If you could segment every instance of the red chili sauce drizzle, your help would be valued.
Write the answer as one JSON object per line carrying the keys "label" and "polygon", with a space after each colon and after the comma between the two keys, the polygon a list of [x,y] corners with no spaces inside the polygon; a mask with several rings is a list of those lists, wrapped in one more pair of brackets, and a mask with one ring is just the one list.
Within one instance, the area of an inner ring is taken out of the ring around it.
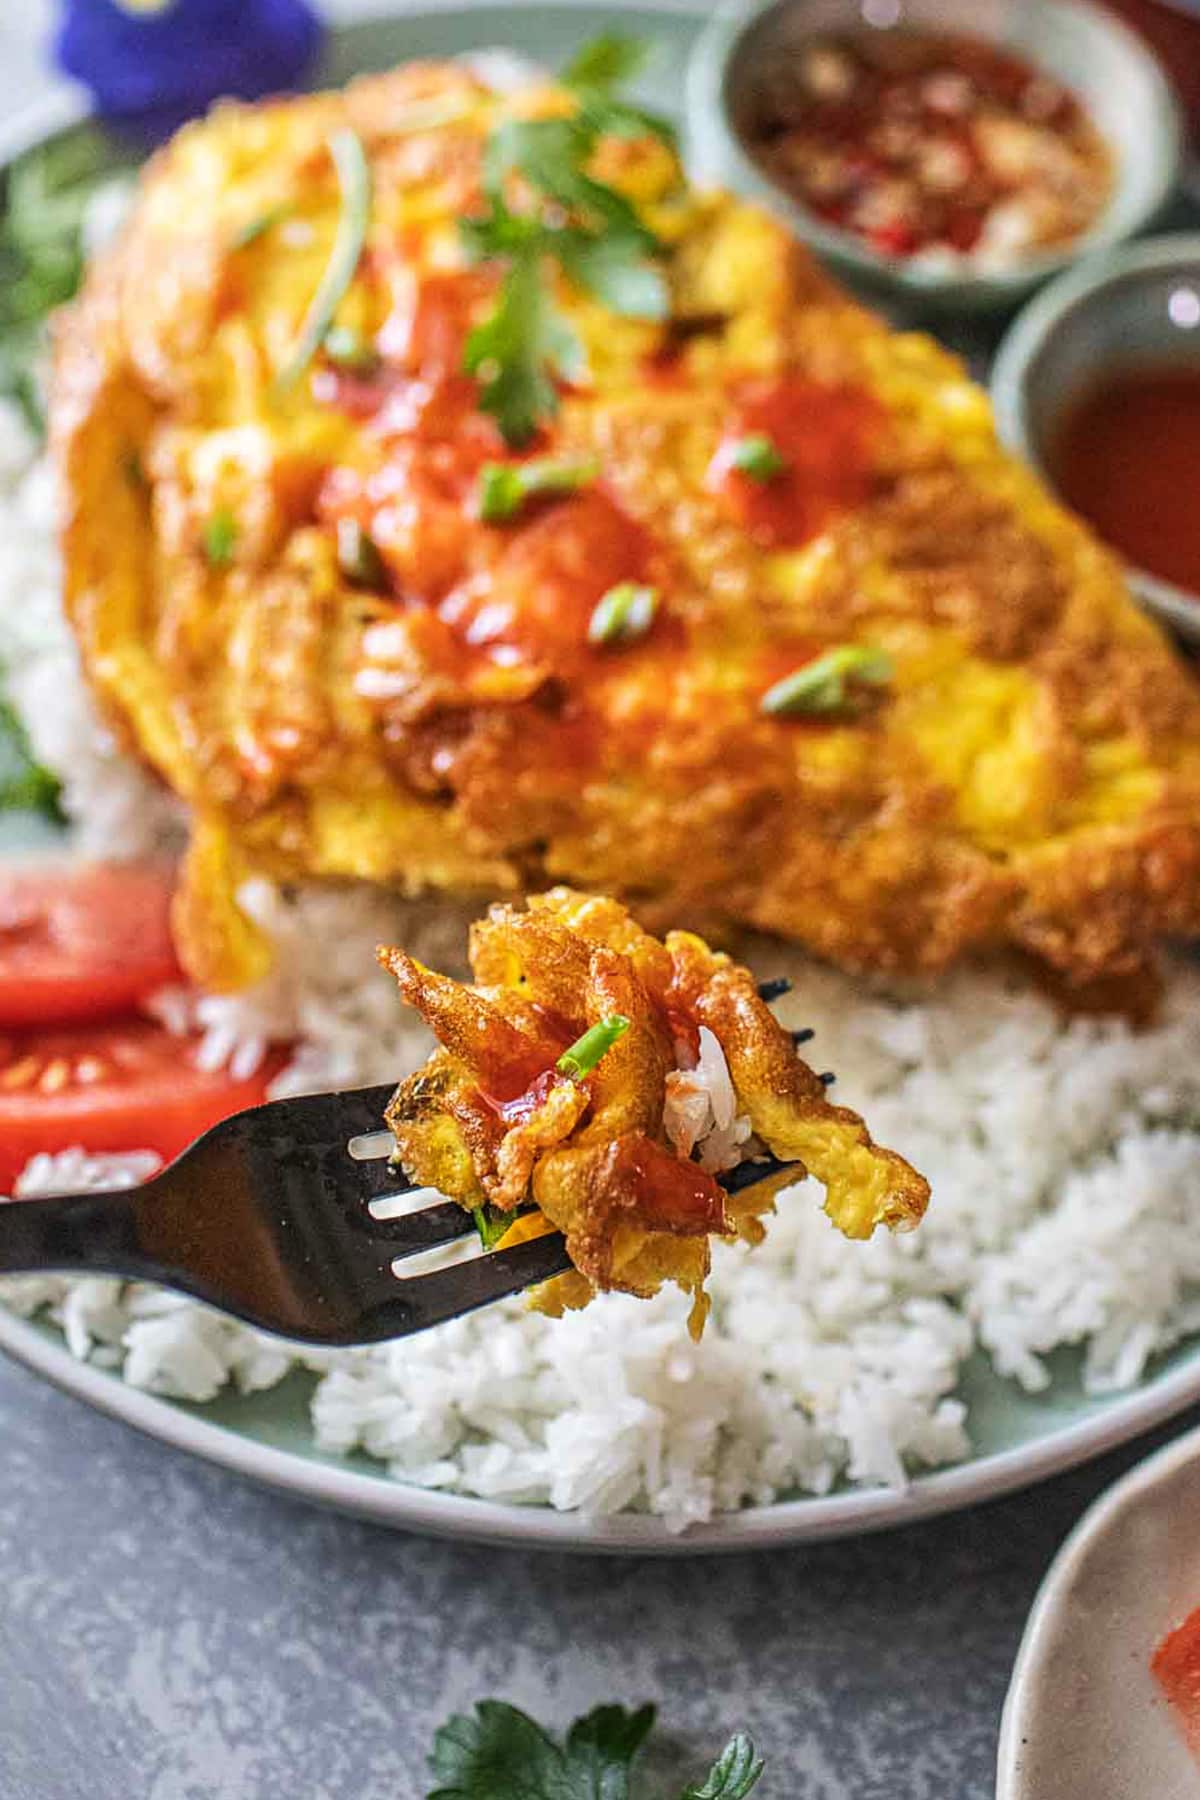
{"label": "red chili sauce drizzle", "polygon": [[[886,419],[882,406],[869,391],[849,386],[817,383],[799,375],[775,381],[748,383],[737,394],[728,427],[710,467],[709,479],[750,534],[765,547],[799,546],[814,537],[838,517],[858,507],[868,498],[874,483],[874,446]],[[787,466],[762,480],[735,467],[734,457],[745,438],[760,435],[767,437]]]}
{"label": "red chili sauce drizzle", "polygon": [[683,1235],[702,1235],[726,1230],[725,1195],[715,1178],[692,1161],[682,1158],[638,1133],[619,1140],[615,1149],[617,1172],[636,1201],[636,1219],[640,1225]]}
{"label": "red chili sauce drizzle", "polygon": [[568,496],[533,502],[513,524],[498,526],[497,554],[484,581],[466,583],[446,597],[438,611],[466,645],[486,651],[492,660],[507,664],[548,663],[560,668],[586,652],[589,623],[598,601],[617,583],[645,581],[651,550],[650,537],[601,486],[592,485]]}
{"label": "red chili sauce drizzle", "polygon": [[[614,1172],[630,1193],[631,1215],[642,1226],[689,1236],[726,1230],[725,1193],[714,1177],[696,1164],[638,1132],[618,1137],[613,1144]],[[483,1112],[496,1121],[497,1134],[524,1123],[546,1100],[556,1084],[573,1079],[556,1069],[557,1056],[579,1035],[576,1024],[548,1008],[537,1007],[537,1013],[546,1030],[546,1039],[517,1058],[506,1055],[480,1071],[482,1079],[476,1090]],[[698,1047],[698,1027],[689,1014],[664,1004],[662,1021],[674,1040]]]}
{"label": "red chili sauce drizzle", "polygon": [[987,242],[989,223],[1004,204],[1010,214],[992,235],[994,251],[1007,259],[1071,239],[1091,225],[1106,202],[1113,183],[1108,147],[1073,93],[1021,57],[980,39],[900,28],[825,34],[779,55],[763,71],[744,105],[739,130],[751,153],[773,178],[828,224],[854,233],[882,253],[903,258],[930,249],[968,253]]}
{"label": "red chili sauce drizzle", "polygon": [[1200,1608],[1196,1608],[1183,1622],[1160,1642],[1151,1659],[1151,1670],[1171,1708],[1177,1724],[1194,1757],[1200,1762]]}
{"label": "red chili sauce drizzle", "polygon": [[[422,278],[415,295],[401,283],[394,312],[377,336],[381,366],[368,377],[321,367],[312,378],[317,397],[365,419],[380,453],[371,468],[337,467],[326,478],[318,502],[318,517],[332,526],[351,518],[366,532],[380,553],[393,598],[432,611],[421,631],[422,654],[434,668],[464,680],[478,666],[570,668],[589,655],[588,629],[595,606],[619,582],[652,583],[653,541],[603,486],[590,481],[574,493],[531,497],[511,521],[472,528],[484,465],[546,455],[550,447],[544,433],[516,458],[491,418],[480,410],[478,382],[462,373],[463,345],[495,282],[487,272],[469,271]],[[657,642],[671,635],[670,623],[660,615],[646,635]]]}

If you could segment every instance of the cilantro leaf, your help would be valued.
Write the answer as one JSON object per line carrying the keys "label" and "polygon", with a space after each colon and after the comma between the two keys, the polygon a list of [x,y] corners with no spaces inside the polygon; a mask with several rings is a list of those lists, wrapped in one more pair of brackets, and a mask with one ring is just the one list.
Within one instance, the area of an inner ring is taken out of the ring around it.
{"label": "cilantro leaf", "polygon": [[670,299],[667,284],[662,274],[643,254],[640,246],[623,237],[592,237],[585,233],[563,230],[557,247],[558,259],[569,278],[620,316],[659,321],[669,317]]}
{"label": "cilantro leaf", "polygon": [[572,89],[584,88],[604,91],[633,78],[644,68],[651,49],[646,40],[616,32],[599,34],[580,47],[561,73],[562,85]]}
{"label": "cilantro leaf", "polygon": [[744,1733],[737,1733],[727,1745],[700,1786],[690,1785],[681,1796],[681,1800],[742,1800],[755,1786],[763,1772],[763,1761],[757,1754],[750,1738]]}
{"label": "cilantro leaf", "polygon": [[[670,315],[669,291],[663,275],[651,262],[664,248],[626,195],[594,177],[587,166],[603,133],[663,132],[662,124],[614,99],[609,90],[641,63],[642,47],[613,34],[583,49],[566,75],[579,104],[572,117],[504,120],[490,135],[483,152],[482,182],[488,212],[460,221],[460,237],[472,261],[500,261],[507,267],[494,311],[468,336],[463,367],[482,381],[481,406],[495,417],[509,446],[519,447],[533,438],[540,422],[558,410],[557,380],[576,380],[583,367],[583,346],[555,303],[545,266],[553,261],[571,281],[620,316],[660,320]],[[514,213],[506,189],[514,176],[533,194],[534,208]]]}
{"label": "cilantro leaf", "polygon": [[426,1800],[573,1800],[564,1780],[562,1751],[528,1715],[502,1702],[487,1700],[477,1703],[474,1715],[455,1715],[436,1732],[430,1766],[438,1785]]}
{"label": "cilantro leaf", "polygon": [[655,137],[674,153],[678,150],[678,132],[670,120],[647,109],[625,102],[585,93],[580,94],[581,116],[597,135],[608,135],[625,138]]}
{"label": "cilantro leaf", "polygon": [[[436,1732],[429,1766],[438,1784],[425,1800],[629,1800],[632,1766],[655,1721],[656,1709],[648,1704],[634,1710],[616,1704],[600,1705],[573,1723],[561,1744],[525,1713],[505,1703],[487,1699],[478,1703],[473,1714],[454,1715]],[[738,1733],[730,1741],[701,1784],[689,1786],[679,1800],[744,1800],[763,1773],[763,1763],[746,1734]]]}
{"label": "cilantro leaf", "polygon": [[56,823],[63,823],[65,818],[61,804],[61,784],[56,776],[36,762],[33,755],[25,727],[12,703],[0,695],[0,812],[29,811],[38,813]]}
{"label": "cilantro leaf", "polygon": [[561,83],[577,96],[582,118],[596,136],[607,134],[630,138],[653,134],[674,151],[678,146],[678,135],[670,120],[613,96],[612,89],[643,71],[652,50],[646,40],[611,32],[598,37],[581,47],[562,74]]}
{"label": "cilantro leaf", "polygon": [[514,119],[503,122],[490,137],[485,155],[485,179],[491,191],[499,191],[507,174],[518,173],[545,196],[606,229],[626,236],[648,250],[658,249],[657,240],[642,223],[635,207],[624,195],[587,175],[584,166],[595,144],[596,132],[577,117],[530,120]]}
{"label": "cilantro leaf", "polygon": [[599,1706],[570,1726],[565,1745],[566,1772],[572,1784],[567,1791],[581,1800],[627,1800],[632,1763],[654,1724],[656,1711],[653,1705],[645,1705],[633,1712],[612,1704]]}
{"label": "cilantro leaf", "polygon": [[477,1704],[474,1715],[455,1715],[436,1733],[430,1767],[439,1784],[426,1800],[628,1800],[630,1766],[654,1722],[655,1709],[650,1705],[631,1712],[618,1705],[603,1705],[574,1723],[562,1746],[521,1710],[491,1699]]}
{"label": "cilantro leaf", "polygon": [[573,379],[582,370],[583,352],[577,336],[557,310],[541,278],[541,253],[534,243],[512,258],[495,311],[469,334],[464,351],[464,368],[482,380],[481,407],[496,418],[506,442],[518,448],[535,435],[541,420],[557,411],[558,397],[553,378]]}

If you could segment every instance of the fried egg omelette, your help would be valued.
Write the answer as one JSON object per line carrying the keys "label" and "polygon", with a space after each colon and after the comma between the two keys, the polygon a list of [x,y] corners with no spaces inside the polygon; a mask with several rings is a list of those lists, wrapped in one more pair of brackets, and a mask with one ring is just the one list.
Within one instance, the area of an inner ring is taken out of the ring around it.
{"label": "fried egg omelette", "polygon": [[[559,888],[530,898],[526,910],[499,903],[470,932],[471,988],[427,968],[398,948],[379,952],[407,1000],[433,1029],[442,1047],[398,1088],[387,1115],[405,1171],[475,1212],[484,1240],[505,1247],[550,1228],[561,1229],[574,1269],[536,1290],[535,1305],[552,1313],[583,1305],[598,1291],[616,1289],[647,1297],[670,1279],[693,1295],[693,1335],[703,1327],[712,1235],[759,1241],[777,1190],[812,1172],[826,1187],[826,1212],[846,1237],[867,1238],[879,1224],[906,1231],[919,1223],[929,1198],[929,1185],[899,1156],[874,1144],[859,1115],[828,1102],[824,1087],[762,999],[750,972],[691,933],[670,931],[662,943],[642,930],[619,902]],[[726,1192],[717,1177],[731,1170],[753,1176],[763,1174]]]}
{"label": "fried egg omelette", "polygon": [[[922,335],[895,334],[839,291],[772,217],[723,194],[692,191],[662,137],[625,129],[594,141],[582,206],[603,191],[639,221],[669,299],[659,318],[605,302],[594,256],[588,283],[547,258],[516,334],[549,306],[579,352],[551,371],[541,417],[519,444],[485,404],[514,352],[495,332],[505,258],[472,256],[465,231],[487,208],[488,146],[513,122],[573,118],[580,98],[552,85],[499,97],[459,65],[413,65],[337,92],[216,112],[184,130],[146,168],[132,219],[59,323],[49,411],[63,488],[65,599],[90,680],[111,723],[187,804],[192,835],[175,921],[185,965],[208,989],[238,989],[265,974],[272,952],[236,904],[245,877],[366,880],[405,890],[513,896],[561,881],[620,895],[646,923],[775,931],[852,970],[938,971],[966,951],[1022,947],[1074,982],[1139,969],[1158,938],[1200,925],[1200,692],[1163,634],[1134,608],[1115,560],[997,443],[988,403],[955,360]],[[516,233],[561,227],[565,211],[516,173],[503,178]],[[358,242],[334,149],[352,140],[363,160]],[[347,265],[319,342],[311,327],[340,260]],[[497,356],[469,353],[490,320]]]}

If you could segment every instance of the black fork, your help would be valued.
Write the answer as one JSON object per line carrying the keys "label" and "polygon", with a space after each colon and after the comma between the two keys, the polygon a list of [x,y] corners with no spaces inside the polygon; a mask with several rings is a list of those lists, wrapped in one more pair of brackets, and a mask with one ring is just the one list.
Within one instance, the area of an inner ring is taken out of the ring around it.
{"label": "black fork", "polygon": [[[390,1160],[392,1136],[378,1127],[394,1088],[390,1085],[271,1102],[220,1122],[170,1165],[141,1186],[0,1205],[0,1273],[87,1272],[155,1282],[197,1298],[266,1331],[323,1347],[368,1344],[418,1332],[548,1280],[570,1266],[561,1235],[554,1233],[407,1278],[392,1266],[406,1258],[450,1245],[476,1231],[472,1216],[457,1204],[414,1186]],[[775,1173],[785,1165],[764,1157],[719,1177],[730,1193]],[[431,1202],[392,1219],[373,1216],[372,1202],[428,1192]]]}

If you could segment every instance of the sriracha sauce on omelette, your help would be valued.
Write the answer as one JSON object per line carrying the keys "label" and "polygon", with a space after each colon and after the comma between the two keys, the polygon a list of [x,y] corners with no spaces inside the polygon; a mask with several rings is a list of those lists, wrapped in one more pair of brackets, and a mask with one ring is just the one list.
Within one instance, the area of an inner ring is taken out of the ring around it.
{"label": "sriracha sauce on omelette", "polygon": [[[799,375],[745,383],[735,397],[735,406],[710,469],[709,481],[722,495],[738,520],[762,545],[783,548],[800,546],[821,532],[839,516],[861,505],[869,496],[874,480],[874,447],[884,422],[883,408],[869,391],[852,386],[820,383]],[[756,436],[766,437],[784,462],[779,471],[764,478],[738,469],[735,460],[739,445]]]}

